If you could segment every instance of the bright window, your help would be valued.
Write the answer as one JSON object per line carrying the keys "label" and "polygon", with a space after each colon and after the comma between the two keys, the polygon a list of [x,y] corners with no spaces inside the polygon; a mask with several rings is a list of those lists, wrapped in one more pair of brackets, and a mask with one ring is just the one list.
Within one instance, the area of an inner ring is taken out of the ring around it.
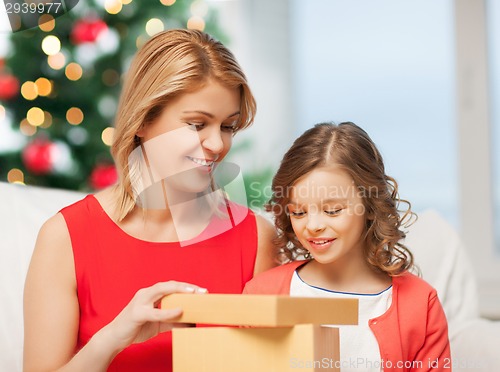
{"label": "bright window", "polygon": [[455,109],[455,69],[453,11],[452,1],[419,0],[410,2],[395,0],[358,0],[354,1],[336,0],[293,0],[291,4],[291,29],[293,73],[296,84],[294,97],[298,118],[298,134],[314,124],[323,121],[353,121],[368,132],[383,154],[388,174],[398,179],[401,197],[411,201],[416,212],[433,207],[457,227],[459,222]]}

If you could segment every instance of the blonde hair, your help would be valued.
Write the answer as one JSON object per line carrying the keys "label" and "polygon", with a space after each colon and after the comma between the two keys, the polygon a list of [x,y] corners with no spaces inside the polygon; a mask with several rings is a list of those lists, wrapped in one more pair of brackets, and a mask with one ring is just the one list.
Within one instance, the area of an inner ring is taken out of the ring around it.
{"label": "blonde hair", "polygon": [[244,74],[232,53],[224,45],[205,33],[194,30],[175,29],[162,32],[150,38],[136,54],[127,73],[122,91],[115,121],[114,141],[111,150],[120,178],[116,188],[118,199],[118,221],[123,220],[133,209],[135,205],[134,193],[132,188],[134,171],[130,169],[128,164],[130,153],[141,144],[136,135],[139,130],[153,122],[161,113],[170,100],[184,93],[192,92],[201,88],[209,78],[229,88],[236,88],[240,90],[241,103],[239,120],[234,133],[249,126],[253,123],[256,110],[256,104]]}
{"label": "blonde hair", "polygon": [[[294,233],[287,209],[291,196],[284,192],[301,177],[317,168],[332,165],[338,165],[351,176],[358,190],[371,190],[362,200],[366,211],[365,228],[365,259],[375,269],[392,276],[398,275],[414,266],[412,253],[400,240],[406,236],[402,229],[416,216],[411,210],[411,204],[407,201],[399,198],[398,185],[395,179],[385,174],[384,162],[378,149],[365,131],[353,123],[346,122],[338,125],[327,123],[318,124],[301,135],[284,156],[280,166],[272,182],[272,197],[265,209],[274,213],[278,235],[275,242],[280,252],[282,262],[292,261],[301,256],[308,256],[308,252],[299,241]],[[399,213],[401,204],[406,204],[403,215]]]}

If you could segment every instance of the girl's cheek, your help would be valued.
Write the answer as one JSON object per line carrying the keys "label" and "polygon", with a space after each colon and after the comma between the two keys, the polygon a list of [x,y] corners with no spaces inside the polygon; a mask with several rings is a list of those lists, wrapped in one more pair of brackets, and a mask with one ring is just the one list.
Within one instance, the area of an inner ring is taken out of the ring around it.
{"label": "girl's cheek", "polygon": [[291,220],[292,228],[295,231],[293,232],[299,233],[301,231],[302,227],[300,221],[298,221],[294,219]]}

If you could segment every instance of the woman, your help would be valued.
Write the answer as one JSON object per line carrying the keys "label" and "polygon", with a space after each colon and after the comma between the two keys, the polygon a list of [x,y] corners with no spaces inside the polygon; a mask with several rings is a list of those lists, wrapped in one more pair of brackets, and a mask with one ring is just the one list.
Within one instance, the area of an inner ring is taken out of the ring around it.
{"label": "woman", "polygon": [[274,227],[245,208],[227,201],[223,192],[214,184],[213,173],[217,163],[223,160],[230,148],[233,135],[253,122],[255,102],[240,67],[229,50],[206,34],[197,31],[171,30],[155,35],[140,49],[132,63],[125,80],[116,119],[114,143],[111,150],[120,174],[119,184],[67,207],[44,224],[39,234],[27,277],[25,291],[25,333],[24,370],[73,370],[166,371],[172,369],[170,330],[183,309],[161,310],[155,306],[164,295],[177,292],[241,293],[246,282],[255,274],[274,266],[271,251]]}

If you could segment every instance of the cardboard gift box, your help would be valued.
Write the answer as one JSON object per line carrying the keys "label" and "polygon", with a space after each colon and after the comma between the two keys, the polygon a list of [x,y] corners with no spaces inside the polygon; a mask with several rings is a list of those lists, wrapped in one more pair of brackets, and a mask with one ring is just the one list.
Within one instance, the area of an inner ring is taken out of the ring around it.
{"label": "cardboard gift box", "polygon": [[178,322],[241,326],[245,327],[214,327],[180,328],[173,330],[173,366],[175,372],[211,371],[224,372],[252,372],[261,371],[278,372],[302,370],[315,371],[338,371],[339,351],[339,334],[337,328],[320,326],[321,324],[354,325],[358,323],[358,300],[352,299],[307,298],[273,295],[182,294],[171,294],[162,299],[161,308],[183,308],[183,313]]}
{"label": "cardboard gift box", "polygon": [[301,324],[293,327],[259,328],[204,327],[196,328],[179,328],[173,330],[173,371],[178,372],[261,372],[279,372],[303,370],[310,371],[339,371],[336,364],[339,359],[339,336],[337,328],[308,324]]}
{"label": "cardboard gift box", "polygon": [[163,298],[161,302],[161,308],[183,308],[183,314],[178,321],[184,323],[199,323],[221,325],[266,326],[276,327],[281,326],[293,326],[299,324],[332,324],[341,325],[358,324],[358,299],[305,298],[301,297],[292,297],[284,295],[245,295],[223,294],[171,294]]}

